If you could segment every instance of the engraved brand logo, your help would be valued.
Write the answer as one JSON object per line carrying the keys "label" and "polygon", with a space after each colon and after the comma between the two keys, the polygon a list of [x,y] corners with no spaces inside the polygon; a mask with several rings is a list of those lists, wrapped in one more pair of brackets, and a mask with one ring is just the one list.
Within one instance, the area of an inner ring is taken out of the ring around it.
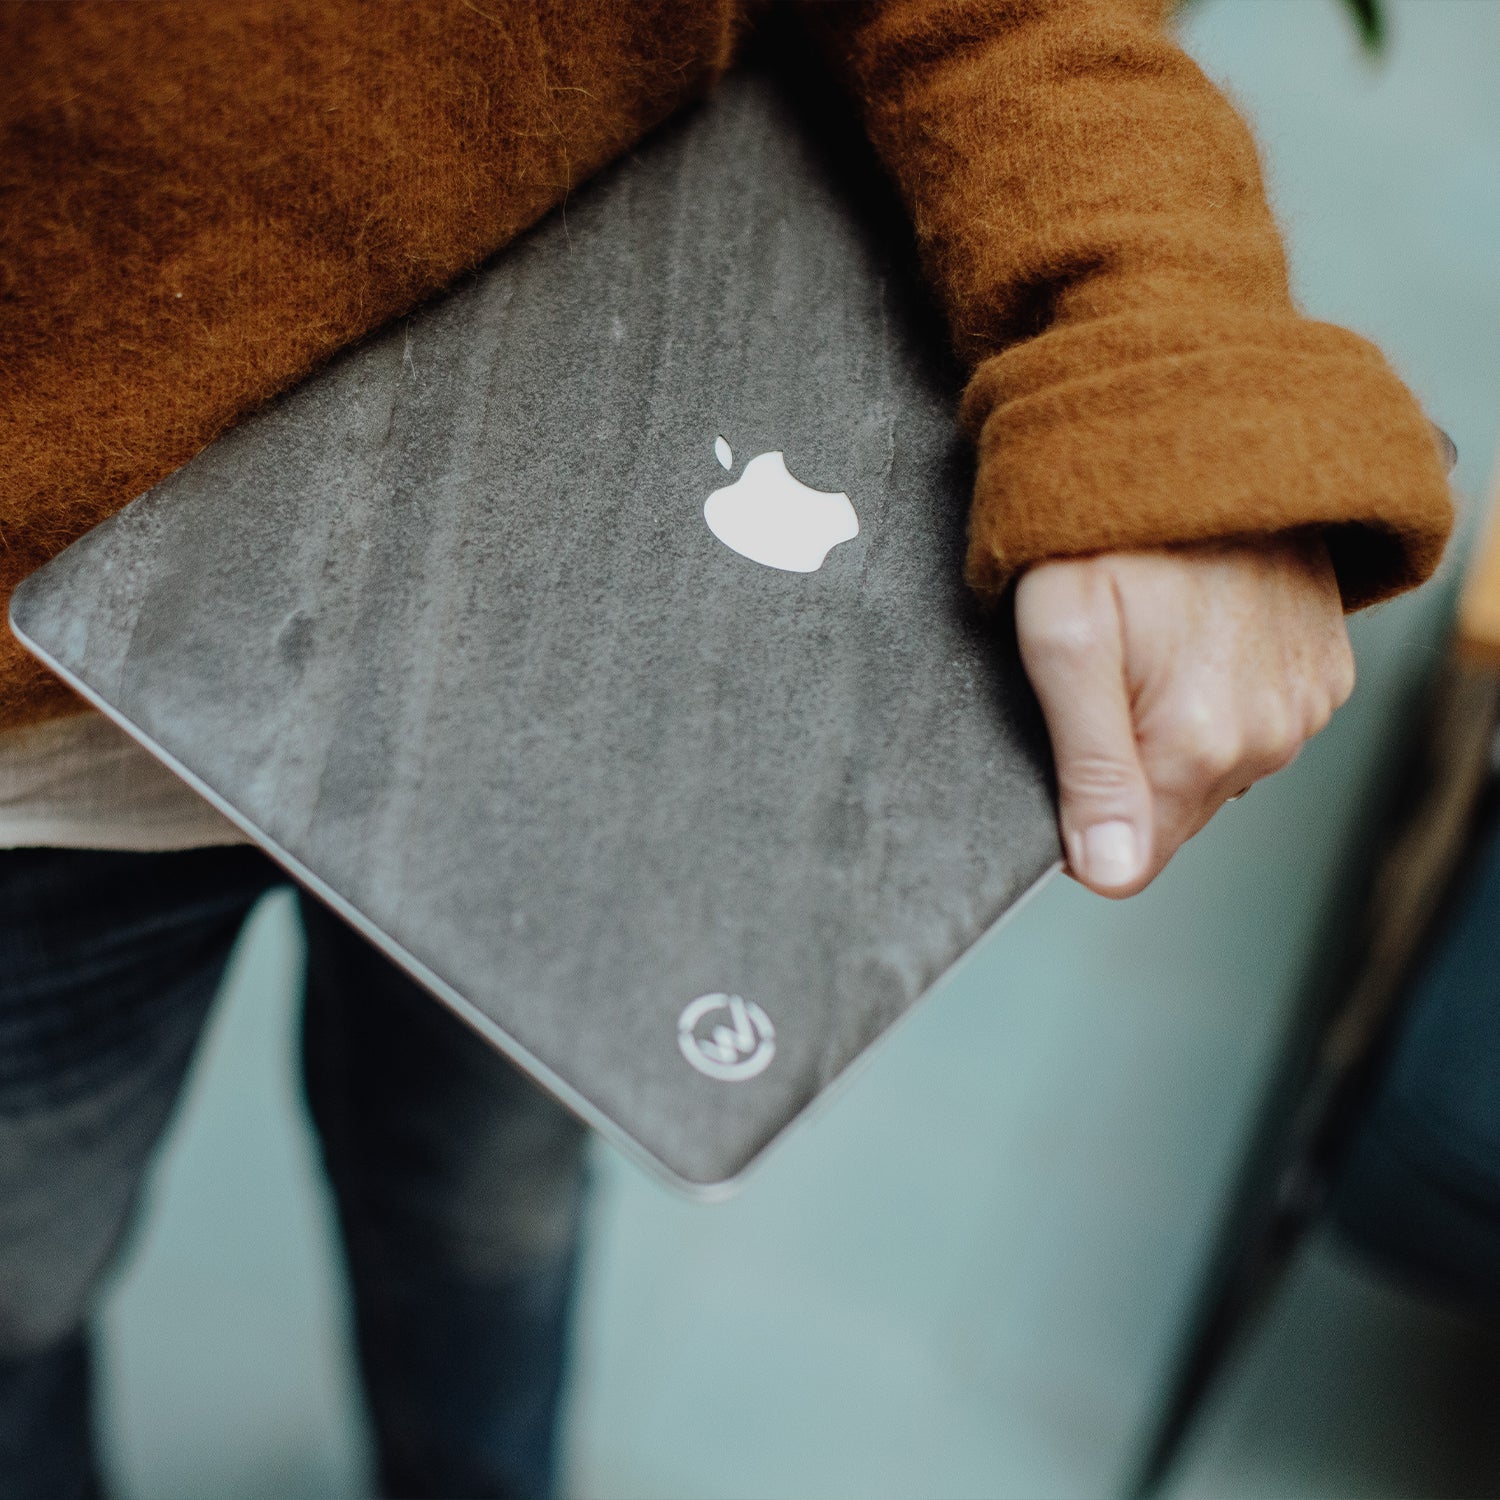
{"label": "engraved brand logo", "polygon": [[697,1070],[719,1081],[744,1081],[759,1075],[770,1064],[775,1052],[775,1031],[769,1018],[760,1006],[739,996],[715,992],[695,999],[683,1010],[678,1023],[678,1043],[684,1057]]}
{"label": "engraved brand logo", "polygon": [[[769,451],[750,460],[736,483],[714,490],[704,503],[703,514],[712,533],[733,551],[760,564],[785,571],[812,572],[820,569],[831,548],[857,536],[859,521],[847,494],[816,490],[796,479],[787,469],[782,451]],[[733,454],[723,436],[715,439],[715,453],[723,469],[732,470]]]}

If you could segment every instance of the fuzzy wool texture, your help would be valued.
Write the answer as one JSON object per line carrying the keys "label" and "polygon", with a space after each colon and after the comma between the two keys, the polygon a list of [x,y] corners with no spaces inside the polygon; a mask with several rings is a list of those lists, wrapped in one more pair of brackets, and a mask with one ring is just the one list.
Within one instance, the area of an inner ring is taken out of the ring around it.
{"label": "fuzzy wool texture", "polygon": [[1298,315],[1251,134],[1230,104],[1171,38],[1168,0],[890,0],[873,4],[811,6],[811,20],[845,70],[873,141],[897,181],[915,223],[920,249],[971,375],[962,409],[980,452],[966,575],[979,592],[996,596],[1022,568],[1048,558],[1306,530],[1326,535],[1347,608],[1361,608],[1423,581],[1436,566],[1453,523],[1451,497],[1430,424],[1377,349],[1352,333]]}
{"label": "fuzzy wool texture", "polygon": [[[755,17],[742,0],[409,0],[399,4],[269,0],[86,2],[0,7],[0,452],[0,593],[343,347],[451,284],[721,75]],[[847,88],[911,213],[924,262],[972,376],[962,410],[980,448],[967,574],[988,595],[1040,558],[1312,528],[1327,535],[1350,608],[1416,584],[1434,568],[1452,521],[1447,487],[1424,415],[1372,345],[1296,313],[1250,133],[1170,36],[1161,0],[886,0],[804,6],[805,26]],[[0,639],[0,728],[76,711],[79,702],[7,637]]]}
{"label": "fuzzy wool texture", "polygon": [[[736,5],[677,0],[402,0],[392,3],[107,0],[103,3],[0,5],[0,455],[0,593],[187,460],[225,429],[347,345],[442,289],[553,208],[574,187],[715,81],[730,61],[742,19]],[[4,633],[0,643],[0,728],[79,710],[80,702]]]}

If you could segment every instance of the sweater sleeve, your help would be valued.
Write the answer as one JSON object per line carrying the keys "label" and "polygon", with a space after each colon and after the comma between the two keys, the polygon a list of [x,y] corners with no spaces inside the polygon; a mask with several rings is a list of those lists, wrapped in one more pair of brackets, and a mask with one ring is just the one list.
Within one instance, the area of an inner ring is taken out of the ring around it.
{"label": "sweater sleeve", "polygon": [[1429,422],[1376,348],[1349,331],[1298,315],[1250,133],[1231,107],[1166,32],[1165,0],[881,0],[805,7],[807,23],[848,81],[874,145],[907,202],[923,259],[970,375],[961,412],[979,447],[966,572],[977,590],[994,595],[1031,562],[1062,556],[1316,528],[1326,536],[1349,609],[1420,583],[1436,566],[1452,522],[1450,494]]}

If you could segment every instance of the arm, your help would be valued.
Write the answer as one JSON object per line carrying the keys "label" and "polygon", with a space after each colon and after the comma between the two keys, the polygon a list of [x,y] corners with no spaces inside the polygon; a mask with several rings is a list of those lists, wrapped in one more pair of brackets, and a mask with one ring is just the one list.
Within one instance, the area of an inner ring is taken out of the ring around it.
{"label": "arm", "polygon": [[913,218],[922,256],[971,373],[962,411],[980,451],[966,573],[978,590],[997,597],[1015,577],[1022,652],[1048,720],[1058,764],[1064,838],[1074,874],[1108,895],[1139,890],[1225,798],[1290,758],[1345,696],[1353,679],[1341,613],[1418,583],[1434,568],[1452,521],[1446,483],[1426,419],[1377,351],[1355,335],[1297,314],[1250,136],[1230,106],[1166,34],[1163,0],[888,0],[878,4],[807,6],[808,23],[847,80]]}

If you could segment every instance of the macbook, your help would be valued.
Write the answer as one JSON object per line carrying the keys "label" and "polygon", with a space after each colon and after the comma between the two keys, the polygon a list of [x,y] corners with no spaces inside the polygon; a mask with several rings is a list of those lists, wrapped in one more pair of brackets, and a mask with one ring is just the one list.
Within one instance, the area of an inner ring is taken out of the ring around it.
{"label": "macbook", "polygon": [[1046,741],[1003,613],[980,611],[960,580],[972,462],[954,424],[959,379],[911,261],[908,231],[842,109],[763,68],[750,67],[569,198],[563,208],[446,296],[350,350],[69,548],[15,594],[11,623],[22,641],[536,1080],[678,1185],[705,1191],[734,1179],[1059,862]]}

